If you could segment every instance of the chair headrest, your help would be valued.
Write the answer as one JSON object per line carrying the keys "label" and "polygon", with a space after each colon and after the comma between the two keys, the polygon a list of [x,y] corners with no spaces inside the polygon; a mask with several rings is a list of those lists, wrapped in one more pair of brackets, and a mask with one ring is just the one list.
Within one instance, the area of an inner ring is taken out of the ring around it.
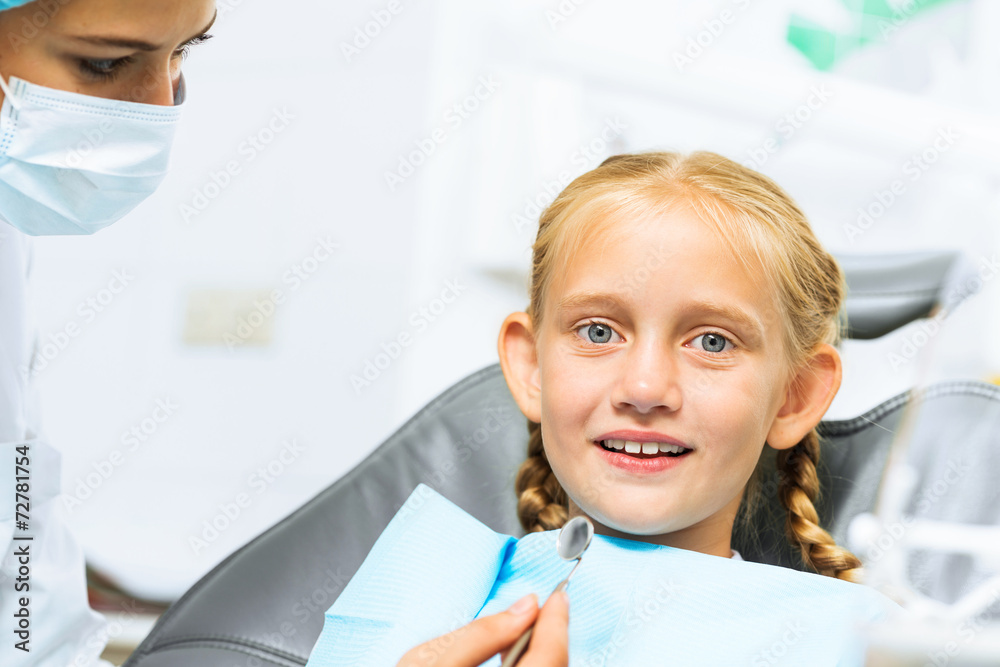
{"label": "chair headrest", "polygon": [[848,288],[846,300],[847,337],[857,339],[872,339],[880,337],[914,320],[927,317],[940,305],[954,305],[948,287],[954,280],[954,275],[959,269],[962,256],[959,251],[936,251],[892,254],[837,254],[836,258],[844,271]]}

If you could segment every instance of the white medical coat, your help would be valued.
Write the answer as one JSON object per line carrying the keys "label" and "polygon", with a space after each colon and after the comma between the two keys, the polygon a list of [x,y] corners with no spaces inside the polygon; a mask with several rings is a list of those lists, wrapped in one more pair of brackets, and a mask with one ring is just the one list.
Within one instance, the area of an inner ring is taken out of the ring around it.
{"label": "white medical coat", "polygon": [[[83,552],[66,525],[61,498],[61,454],[48,443],[40,428],[37,389],[30,370],[37,337],[32,320],[28,285],[33,240],[0,219],[0,495],[0,555],[0,665],[7,667],[57,667],[105,664],[97,659],[106,641],[103,617],[90,609],[87,599]],[[18,447],[27,445],[29,454],[28,530],[18,530],[16,515],[16,497]],[[21,640],[15,633],[21,597],[28,598],[30,653],[14,648]],[[23,576],[21,559],[26,546],[28,579]]]}

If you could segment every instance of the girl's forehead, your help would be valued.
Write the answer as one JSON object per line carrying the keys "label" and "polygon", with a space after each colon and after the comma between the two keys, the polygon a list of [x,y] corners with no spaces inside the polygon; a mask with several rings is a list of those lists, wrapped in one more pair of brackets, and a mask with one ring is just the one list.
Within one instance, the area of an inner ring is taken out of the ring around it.
{"label": "girl's forehead", "polygon": [[767,273],[756,250],[747,242],[739,243],[730,225],[706,219],[690,208],[678,206],[666,209],[635,212],[611,211],[580,220],[569,221],[553,248],[554,253],[552,266],[553,278],[565,278],[582,270],[592,272],[594,265],[613,272],[645,274],[664,266],[684,266],[710,273],[722,270],[739,274],[742,280],[752,282],[757,289],[768,288],[764,277]]}
{"label": "girl's forehead", "polygon": [[568,299],[578,301],[576,292],[610,296],[626,302],[640,300],[647,305],[659,306],[666,302],[687,307],[706,305],[713,309],[739,311],[758,321],[761,329],[783,329],[783,324],[776,292],[756,254],[744,251],[716,224],[705,220],[690,209],[677,208],[638,215],[612,214],[586,221],[575,221],[580,228],[567,236],[555,251],[544,302],[545,312],[553,313]]}

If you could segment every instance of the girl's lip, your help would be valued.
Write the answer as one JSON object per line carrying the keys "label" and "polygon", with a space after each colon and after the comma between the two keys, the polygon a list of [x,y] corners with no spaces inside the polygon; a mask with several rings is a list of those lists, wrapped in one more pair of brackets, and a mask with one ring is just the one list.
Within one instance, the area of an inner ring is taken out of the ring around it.
{"label": "girl's lip", "polygon": [[673,444],[691,450],[693,447],[677,439],[661,433],[649,431],[627,430],[617,430],[600,436],[595,440],[598,444],[603,441],[610,440],[623,440],[644,443],[642,442],[650,443],[651,442]]}
{"label": "girl's lip", "polygon": [[[645,457],[632,456],[620,451],[607,451],[599,443],[595,445],[608,464],[614,467],[635,475],[656,474],[672,469],[681,464],[682,460],[692,453],[687,452],[679,456],[665,456],[665,455]],[[622,439],[620,438],[608,438],[612,439]]]}

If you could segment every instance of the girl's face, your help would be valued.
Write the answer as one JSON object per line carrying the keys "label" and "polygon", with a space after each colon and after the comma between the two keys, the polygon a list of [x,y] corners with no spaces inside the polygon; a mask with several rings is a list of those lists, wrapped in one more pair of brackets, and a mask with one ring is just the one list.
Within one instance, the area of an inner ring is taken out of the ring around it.
{"label": "girl's face", "polygon": [[214,20],[216,9],[213,0],[54,0],[50,2],[35,2],[0,13],[0,74],[5,81],[14,76],[38,85],[105,98],[172,106],[180,77],[182,58],[189,47],[202,41]]}
{"label": "girl's face", "polygon": [[[691,212],[682,211],[640,219],[616,221],[602,237],[589,239],[563,270],[556,269],[543,302],[542,325],[532,333],[523,313],[510,316],[500,341],[509,384],[507,359],[524,358],[523,389],[512,389],[527,417],[542,424],[543,446],[555,475],[570,497],[570,515],[584,513],[598,524],[598,533],[647,536],[650,541],[729,557],[729,541],[742,494],[767,441],[789,448],[817,423],[824,409],[789,431],[786,417],[804,409],[800,399],[791,398],[779,315],[773,290],[736,258],[730,246]],[[830,401],[839,384],[839,357],[834,378],[827,374]]]}

